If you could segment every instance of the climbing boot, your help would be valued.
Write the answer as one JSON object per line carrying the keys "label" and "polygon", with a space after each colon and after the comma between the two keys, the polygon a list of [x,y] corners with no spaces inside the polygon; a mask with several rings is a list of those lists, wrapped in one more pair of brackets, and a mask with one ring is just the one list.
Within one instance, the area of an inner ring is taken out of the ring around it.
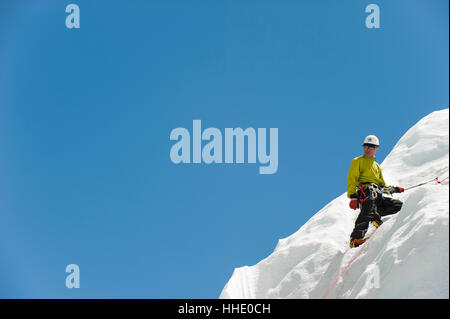
{"label": "climbing boot", "polygon": [[366,240],[365,238],[361,238],[359,239],[352,239],[349,244],[350,248],[355,248],[359,246],[365,242]]}
{"label": "climbing boot", "polygon": [[370,222],[376,227],[377,228],[384,222],[382,222],[380,214],[377,211],[375,214],[376,218]]}

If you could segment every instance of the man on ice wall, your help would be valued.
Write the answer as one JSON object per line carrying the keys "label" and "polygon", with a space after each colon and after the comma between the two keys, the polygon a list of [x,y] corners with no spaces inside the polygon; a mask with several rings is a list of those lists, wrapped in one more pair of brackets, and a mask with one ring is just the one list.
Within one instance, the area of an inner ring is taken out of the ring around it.
{"label": "man on ice wall", "polygon": [[379,139],[374,135],[369,135],[364,140],[363,148],[364,154],[352,160],[349,171],[347,181],[347,195],[350,199],[349,207],[355,210],[359,207],[360,212],[355,222],[354,228],[350,236],[350,248],[357,247],[365,242],[366,238],[364,237],[370,222],[377,228],[383,223],[380,217],[397,213],[402,208],[402,202],[399,200],[383,196],[383,194],[401,193],[405,188],[386,186],[381,169],[374,156],[378,149],[379,145]]}

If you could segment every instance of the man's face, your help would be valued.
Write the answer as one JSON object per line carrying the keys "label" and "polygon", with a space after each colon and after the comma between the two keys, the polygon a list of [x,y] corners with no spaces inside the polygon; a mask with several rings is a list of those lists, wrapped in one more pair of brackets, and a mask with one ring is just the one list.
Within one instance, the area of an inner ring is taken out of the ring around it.
{"label": "man's face", "polygon": [[364,151],[364,155],[370,158],[374,157],[374,156],[378,149],[378,147],[374,147],[376,148],[369,146],[363,146]]}

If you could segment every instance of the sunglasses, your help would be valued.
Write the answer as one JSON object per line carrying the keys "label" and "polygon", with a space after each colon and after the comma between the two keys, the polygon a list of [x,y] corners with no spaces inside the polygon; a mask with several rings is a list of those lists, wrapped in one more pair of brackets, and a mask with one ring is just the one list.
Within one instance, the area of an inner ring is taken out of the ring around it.
{"label": "sunglasses", "polygon": [[374,149],[378,148],[378,146],[370,144],[364,144],[363,147],[365,148]]}

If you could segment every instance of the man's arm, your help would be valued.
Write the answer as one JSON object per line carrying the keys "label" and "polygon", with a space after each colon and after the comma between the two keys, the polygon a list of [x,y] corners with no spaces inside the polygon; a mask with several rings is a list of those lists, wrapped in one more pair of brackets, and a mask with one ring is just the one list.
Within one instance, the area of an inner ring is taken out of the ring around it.
{"label": "man's arm", "polygon": [[347,181],[347,197],[352,199],[352,195],[356,195],[356,187],[359,183],[359,163],[360,162],[355,159],[353,160],[352,160],[348,174]]}
{"label": "man's arm", "polygon": [[396,193],[400,193],[404,192],[404,188],[397,186],[387,186],[384,180],[382,173],[381,167],[379,165],[380,171],[380,178],[382,182],[380,185],[381,187],[382,185],[388,194]]}

